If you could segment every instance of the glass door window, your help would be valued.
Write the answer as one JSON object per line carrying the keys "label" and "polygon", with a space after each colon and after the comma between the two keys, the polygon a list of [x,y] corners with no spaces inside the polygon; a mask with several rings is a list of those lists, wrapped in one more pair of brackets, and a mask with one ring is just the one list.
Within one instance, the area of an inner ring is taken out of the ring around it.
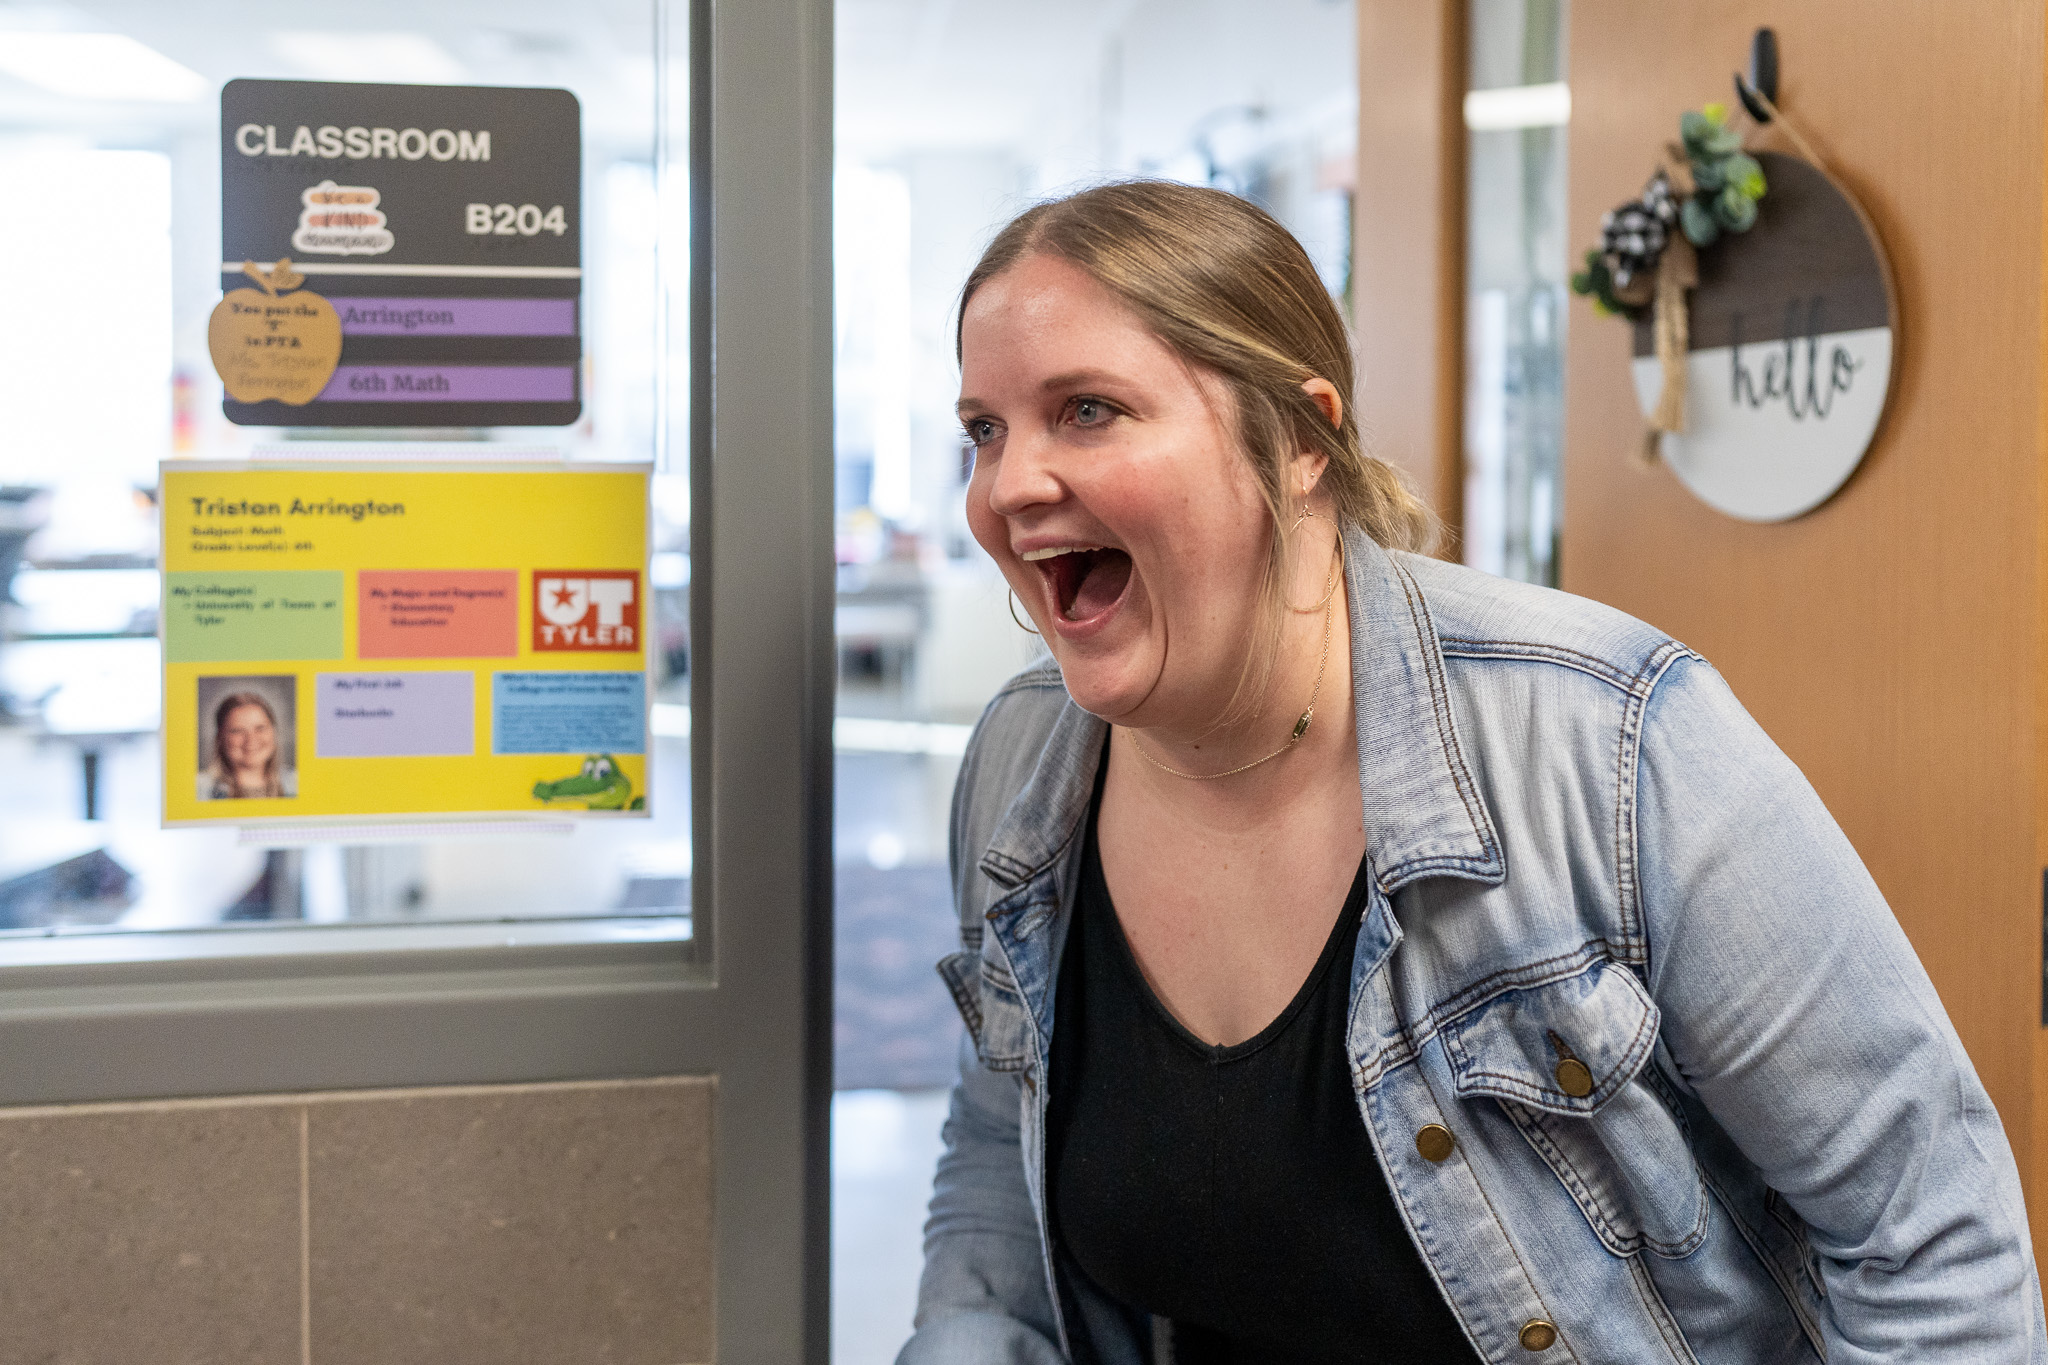
{"label": "glass door window", "polygon": [[1356,111],[1353,7],[1328,0],[1239,0],[1196,6],[1160,0],[1117,6],[840,0],[836,7],[835,339],[838,710],[835,728],[836,1086],[834,1114],[834,1360],[842,1365],[890,1362],[909,1333],[921,1256],[919,1233],[962,1026],[932,964],[959,944],[946,857],[951,788],[973,723],[997,688],[1042,652],[1009,615],[1003,578],[967,532],[964,498],[971,463],[954,410],[960,380],[953,349],[954,304],[966,275],[995,231],[1034,201],[1100,179],[1148,175],[1221,188],[1261,203],[1303,240],[1332,294],[1348,299]]}
{"label": "glass door window", "polygon": [[[312,923],[605,919],[640,921],[639,934],[690,933],[690,498],[685,456],[687,231],[681,145],[684,69],[656,44],[662,15],[655,0],[629,0],[572,10],[534,0],[336,7],[285,0],[266,6],[167,7],[142,0],[104,0],[89,11],[21,4],[0,11],[0,178],[10,187],[0,246],[13,264],[0,283],[0,572],[0,834],[0,961],[29,952],[27,940],[115,932]],[[228,460],[331,451],[339,441],[364,454],[547,450],[577,462],[654,462],[647,612],[652,710],[646,820],[374,829],[353,842],[306,829],[162,828],[157,461]],[[582,115],[581,418],[571,427],[384,428],[244,427],[228,421],[207,347],[208,316],[221,297],[221,85],[236,77],[378,83],[555,87],[574,93]]]}
{"label": "glass door window", "polygon": [[1570,101],[1564,70],[1565,0],[1469,0],[1469,85],[1464,107],[1468,142],[1463,549],[1465,563],[1511,578],[1552,586],[1558,584],[1564,335],[1566,321],[1565,154]]}

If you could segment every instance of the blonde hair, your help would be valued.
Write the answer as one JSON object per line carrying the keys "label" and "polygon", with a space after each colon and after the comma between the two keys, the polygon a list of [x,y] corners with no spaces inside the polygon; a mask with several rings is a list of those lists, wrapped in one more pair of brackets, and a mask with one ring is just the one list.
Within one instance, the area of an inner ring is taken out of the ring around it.
{"label": "blonde hair", "polygon": [[[1365,452],[1354,409],[1355,366],[1345,321],[1299,242],[1268,213],[1226,192],[1161,181],[1136,180],[1103,184],[1036,205],[1010,222],[992,241],[962,287],[958,318],[980,287],[1035,252],[1076,265],[1130,308],[1153,334],[1186,361],[1219,377],[1233,400],[1235,432],[1269,511],[1274,531],[1262,588],[1265,647],[1253,650],[1224,723],[1243,716],[1265,689],[1284,620],[1283,588],[1295,515],[1286,469],[1297,454],[1309,450],[1328,458],[1319,486],[1330,496],[1338,520],[1353,523],[1383,547],[1427,552],[1436,540],[1437,520],[1391,465]],[[1336,426],[1301,386],[1313,377],[1328,380],[1345,399]]]}

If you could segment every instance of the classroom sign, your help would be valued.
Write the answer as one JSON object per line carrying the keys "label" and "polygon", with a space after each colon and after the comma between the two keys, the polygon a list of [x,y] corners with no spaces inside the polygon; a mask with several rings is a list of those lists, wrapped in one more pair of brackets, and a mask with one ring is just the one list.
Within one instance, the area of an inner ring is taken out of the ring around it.
{"label": "classroom sign", "polygon": [[405,817],[644,816],[647,812],[647,466],[174,462],[162,465],[165,824]]}
{"label": "classroom sign", "polygon": [[222,297],[209,330],[209,346],[226,388],[225,413],[236,423],[273,426],[422,427],[571,424],[580,418],[580,110],[568,90],[257,80],[227,82],[221,95]]}

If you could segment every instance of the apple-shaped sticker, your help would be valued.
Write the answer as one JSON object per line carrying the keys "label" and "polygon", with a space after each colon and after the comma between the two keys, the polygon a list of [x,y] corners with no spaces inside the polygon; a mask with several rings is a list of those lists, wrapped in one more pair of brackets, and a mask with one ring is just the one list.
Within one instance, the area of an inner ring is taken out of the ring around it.
{"label": "apple-shaped sticker", "polygon": [[305,281],[284,258],[267,271],[245,260],[242,271],[263,288],[239,288],[228,292],[211,314],[208,331],[209,351],[229,397],[238,403],[274,400],[298,407],[316,398],[332,377],[340,360],[343,328],[331,303],[313,292],[297,289]]}

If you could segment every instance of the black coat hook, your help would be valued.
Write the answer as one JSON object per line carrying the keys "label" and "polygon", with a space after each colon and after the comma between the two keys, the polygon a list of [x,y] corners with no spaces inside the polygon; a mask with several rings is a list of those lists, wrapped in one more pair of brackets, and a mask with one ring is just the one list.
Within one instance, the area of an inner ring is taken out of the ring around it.
{"label": "black coat hook", "polygon": [[1756,97],[1758,93],[1775,105],[1778,92],[1778,46],[1774,31],[1767,27],[1757,29],[1752,39],[1747,79],[1740,72],[1734,75],[1734,84],[1738,98],[1752,119],[1759,124],[1767,124],[1772,121],[1768,108]]}

